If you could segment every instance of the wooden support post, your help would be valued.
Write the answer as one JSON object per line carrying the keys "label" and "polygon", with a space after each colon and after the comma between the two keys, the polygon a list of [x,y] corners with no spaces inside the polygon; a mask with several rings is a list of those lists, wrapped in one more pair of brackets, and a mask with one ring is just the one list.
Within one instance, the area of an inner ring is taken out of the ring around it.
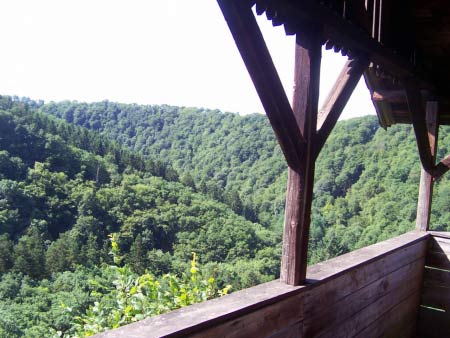
{"label": "wooden support post", "polygon": [[316,132],[320,71],[321,51],[320,30],[307,30],[304,34],[297,35],[295,58],[294,92],[292,105],[295,117],[298,125],[306,142],[306,147],[301,161],[297,167],[289,166],[288,171],[285,218],[281,273],[281,281],[291,285],[299,285],[304,283],[306,276],[307,257],[309,234],[311,206],[313,191],[315,158],[314,141]]}
{"label": "wooden support post", "polygon": [[[433,176],[422,167],[419,190],[416,223],[416,229],[423,231],[427,231],[429,227],[433,187]],[[437,118],[438,104],[434,101],[428,101],[426,107],[426,122],[428,133],[428,138],[430,149],[430,153],[432,157],[433,165],[435,160],[436,154],[438,135],[438,123]]]}
{"label": "wooden support post", "polygon": [[252,1],[244,0],[217,0],[256,89],[279,142],[289,167],[288,172],[288,178],[281,274],[281,281],[294,285],[301,285],[306,279],[307,254],[314,175],[316,126],[320,75],[321,47],[322,41],[321,26],[311,24],[301,29],[296,42],[295,69],[295,84],[292,108],[289,103],[263,38],[251,9]]}

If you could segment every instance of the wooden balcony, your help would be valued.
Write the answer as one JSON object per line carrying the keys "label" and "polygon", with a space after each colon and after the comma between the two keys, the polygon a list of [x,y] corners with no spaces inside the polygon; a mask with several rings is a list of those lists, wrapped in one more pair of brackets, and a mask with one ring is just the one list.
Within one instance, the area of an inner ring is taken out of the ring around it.
{"label": "wooden balcony", "polygon": [[308,268],[307,286],[290,286],[278,281],[274,281],[243,290],[221,298],[194,305],[97,335],[104,338],[195,337],[263,337],[277,338],[312,337],[366,337],[450,337],[450,237],[447,233],[425,232],[414,231],[374,245],[369,246],[315,265]]}

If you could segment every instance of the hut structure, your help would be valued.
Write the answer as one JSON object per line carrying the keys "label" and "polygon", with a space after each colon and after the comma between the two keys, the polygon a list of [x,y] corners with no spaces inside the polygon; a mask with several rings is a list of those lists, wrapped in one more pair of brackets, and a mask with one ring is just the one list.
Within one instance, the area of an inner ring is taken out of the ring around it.
{"label": "hut structure", "polygon": [[[443,0],[396,1],[392,0],[217,0],[274,130],[288,165],[288,180],[280,280],[263,284],[214,300],[184,308],[98,335],[102,337],[253,337],[289,338],[332,337],[450,337],[450,234],[429,231],[429,223],[433,182],[450,169],[450,157],[436,160],[438,125],[450,125],[450,2]],[[381,126],[386,127],[398,123],[413,124],[422,167],[417,213],[416,230],[380,243],[307,267],[307,255],[315,161],[361,76],[366,80]],[[296,35],[295,64],[295,83],[292,106],[286,96],[255,18],[253,10],[259,15],[265,14],[274,26],[283,25],[287,35]],[[323,107],[318,108],[319,82],[322,46],[349,57]]]}

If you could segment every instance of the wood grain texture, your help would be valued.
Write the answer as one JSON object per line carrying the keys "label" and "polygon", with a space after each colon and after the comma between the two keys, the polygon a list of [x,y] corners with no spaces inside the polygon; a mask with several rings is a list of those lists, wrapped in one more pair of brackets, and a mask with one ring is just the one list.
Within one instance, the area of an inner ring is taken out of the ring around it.
{"label": "wood grain texture", "polygon": [[[385,295],[395,291],[407,284],[422,280],[424,261],[424,257],[388,274],[373,282],[365,285],[360,288],[355,288],[355,291],[347,296],[335,302],[330,301],[328,305],[321,302],[322,306],[320,308],[313,306],[309,314],[304,316],[304,334],[308,337],[315,337],[327,331],[333,331],[333,328],[342,325],[344,321],[352,320],[352,316],[356,315],[365,308],[371,306],[379,299]],[[314,303],[314,299],[310,299],[310,305]],[[322,323],[327,323],[326,327]]]}
{"label": "wood grain texture", "polygon": [[421,297],[421,306],[418,318],[418,337],[428,338],[429,337],[446,337],[450,336],[450,237],[448,233],[436,232],[431,232],[433,235],[429,242],[426,258],[426,265],[424,273],[424,280]]}
{"label": "wood grain texture", "polygon": [[[302,319],[302,295],[300,294],[271,305],[221,324],[191,335],[188,337],[197,338],[225,337],[229,338],[250,337],[266,337],[274,335],[290,327],[299,325]],[[299,329],[297,337],[303,337]]]}
{"label": "wood grain texture", "polygon": [[306,146],[300,162],[297,166],[289,166],[288,173],[282,255],[281,269],[280,274],[281,281],[291,285],[300,285],[304,283],[306,277],[307,257],[311,211],[313,192],[315,159],[314,152],[317,116],[320,74],[321,44],[320,36],[315,31],[307,31],[296,39],[294,88],[293,101],[293,109],[297,125],[306,141]]}
{"label": "wood grain texture", "polygon": [[419,309],[420,293],[415,293],[390,309],[364,329],[354,336],[356,338],[411,338],[415,337],[416,325],[416,321]]}
{"label": "wood grain texture", "polygon": [[291,166],[295,167],[299,165],[301,161],[305,140],[298,126],[291,107],[263,37],[251,9],[252,2],[244,0],[218,0],[219,5],[226,20],[233,37],[259,96],[268,118],[274,131],[287,162]]}
{"label": "wood grain texture", "polygon": [[[373,323],[378,321],[379,318],[397,305],[410,298],[414,298],[417,304],[419,303],[420,291],[422,280],[417,278],[402,285],[391,292],[385,294],[372,303],[368,306],[362,309],[350,318],[339,325],[332,328],[324,334],[317,336],[321,338],[335,338],[354,337]],[[389,327],[385,327],[384,331],[388,331]]]}
{"label": "wood grain texture", "polygon": [[434,169],[434,165],[433,156],[431,152],[431,147],[428,134],[425,111],[420,90],[416,87],[410,85],[406,87],[406,94],[408,106],[416,138],[416,141],[422,166],[428,173],[432,173]]}

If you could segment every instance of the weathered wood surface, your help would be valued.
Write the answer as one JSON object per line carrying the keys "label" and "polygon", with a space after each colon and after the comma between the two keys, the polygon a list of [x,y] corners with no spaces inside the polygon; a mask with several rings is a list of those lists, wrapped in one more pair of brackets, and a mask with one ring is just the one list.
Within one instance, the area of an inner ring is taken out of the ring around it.
{"label": "weathered wood surface", "polygon": [[416,87],[410,85],[406,87],[406,94],[408,106],[410,113],[414,131],[415,133],[416,141],[422,166],[428,173],[432,173],[435,167],[428,134],[426,119],[425,108],[422,99],[421,91]]}
{"label": "weathered wood surface", "polygon": [[432,237],[434,238],[430,241],[429,247],[426,258],[426,266],[437,269],[450,270],[450,239],[436,237]]}
{"label": "weathered wood surface", "polygon": [[286,95],[280,79],[262,35],[251,9],[251,2],[242,0],[238,1],[234,0],[218,0],[218,2],[244,62],[256,89],[269,120],[288,164],[294,167],[298,166],[301,162],[303,150],[304,140],[303,136],[298,126],[288,99]]}
{"label": "weathered wood surface", "polygon": [[393,307],[386,312],[375,321],[357,334],[355,337],[362,338],[402,338],[415,337],[416,323],[418,312],[418,308],[420,300],[420,293],[418,292],[407,298],[407,299]]}
{"label": "weathered wood surface", "polygon": [[[302,309],[303,304],[302,300],[303,294],[296,295],[261,309],[236,318],[216,327],[212,327],[195,334],[189,336],[195,338],[227,337],[231,338],[248,337],[258,337],[262,332],[265,337],[275,335],[281,331],[285,331],[285,328],[295,327],[301,324],[303,312]],[[296,338],[302,337],[300,330],[296,336]]]}
{"label": "weathered wood surface", "polygon": [[[267,313],[267,307],[273,306],[278,307],[284,300],[288,300],[287,306],[291,306],[290,299],[295,299],[304,287],[293,287],[277,281],[273,281],[250,288],[238,291],[226,296],[180,309],[172,312],[140,321],[115,330],[110,331],[97,335],[98,337],[119,338],[183,337],[202,332],[212,327],[227,325],[235,320],[252,313],[262,311],[262,313]],[[295,321],[302,319],[294,313]],[[271,326],[272,322],[267,324]]]}
{"label": "weathered wood surface", "polygon": [[[417,210],[416,225],[416,229],[426,231],[429,229],[433,188],[433,173],[421,168],[421,174]],[[438,124],[438,104],[434,101],[429,101],[426,105],[426,125],[428,133],[429,150],[433,167],[435,162],[439,127]]]}
{"label": "weathered wood surface", "polygon": [[426,264],[421,299],[421,305],[418,318],[418,337],[430,338],[437,337],[450,337],[450,233],[431,232],[433,235],[429,242],[426,258]]}
{"label": "weathered wood surface", "polygon": [[[278,281],[270,282],[217,299],[177,310],[167,314],[151,318],[114,330],[97,335],[97,337],[113,338],[190,337],[264,337],[277,338],[330,337],[373,337],[392,332],[407,332],[408,328],[405,321],[391,320],[391,318],[411,318],[417,309],[416,304],[421,281],[420,277],[429,234],[425,232],[411,232],[381,243],[376,244],[310,267],[307,277],[311,285],[300,287],[289,286]],[[369,332],[371,326],[378,335],[361,335],[361,332]],[[397,337],[409,337],[404,334]]]}
{"label": "weathered wood surface", "polygon": [[428,232],[434,239],[438,240],[440,238],[445,238],[450,239],[450,232],[436,231],[428,231]]}
{"label": "weathered wood surface", "polygon": [[[351,328],[355,332],[369,324],[371,319],[376,320],[376,315],[380,315],[389,310],[386,303],[389,299],[389,304],[393,306],[407,298],[409,294],[414,292],[418,294],[421,286],[424,262],[424,257],[419,259],[393,272],[382,277],[374,282],[362,287],[346,297],[339,299],[335,303],[329,302],[329,305],[319,308],[314,305],[314,297],[309,303],[311,315],[306,314],[306,305],[305,305],[304,328],[304,334],[307,336],[316,336],[323,333],[327,336],[331,336],[343,326],[347,326],[346,333],[349,334]],[[355,325],[355,317],[368,309],[370,309],[370,315],[372,319],[365,318]],[[386,297],[383,303],[379,303],[382,298]],[[322,323],[327,323],[326,328]],[[350,322],[354,324],[346,324]]]}
{"label": "weathered wood surface", "polygon": [[281,269],[280,275],[281,281],[291,285],[299,285],[304,283],[306,275],[307,258],[314,178],[315,160],[314,148],[315,142],[319,91],[320,73],[321,45],[320,36],[313,32],[309,32],[297,37],[295,53],[295,68],[293,102],[292,104],[296,122],[306,142],[301,162],[294,166],[289,165],[286,198]]}

